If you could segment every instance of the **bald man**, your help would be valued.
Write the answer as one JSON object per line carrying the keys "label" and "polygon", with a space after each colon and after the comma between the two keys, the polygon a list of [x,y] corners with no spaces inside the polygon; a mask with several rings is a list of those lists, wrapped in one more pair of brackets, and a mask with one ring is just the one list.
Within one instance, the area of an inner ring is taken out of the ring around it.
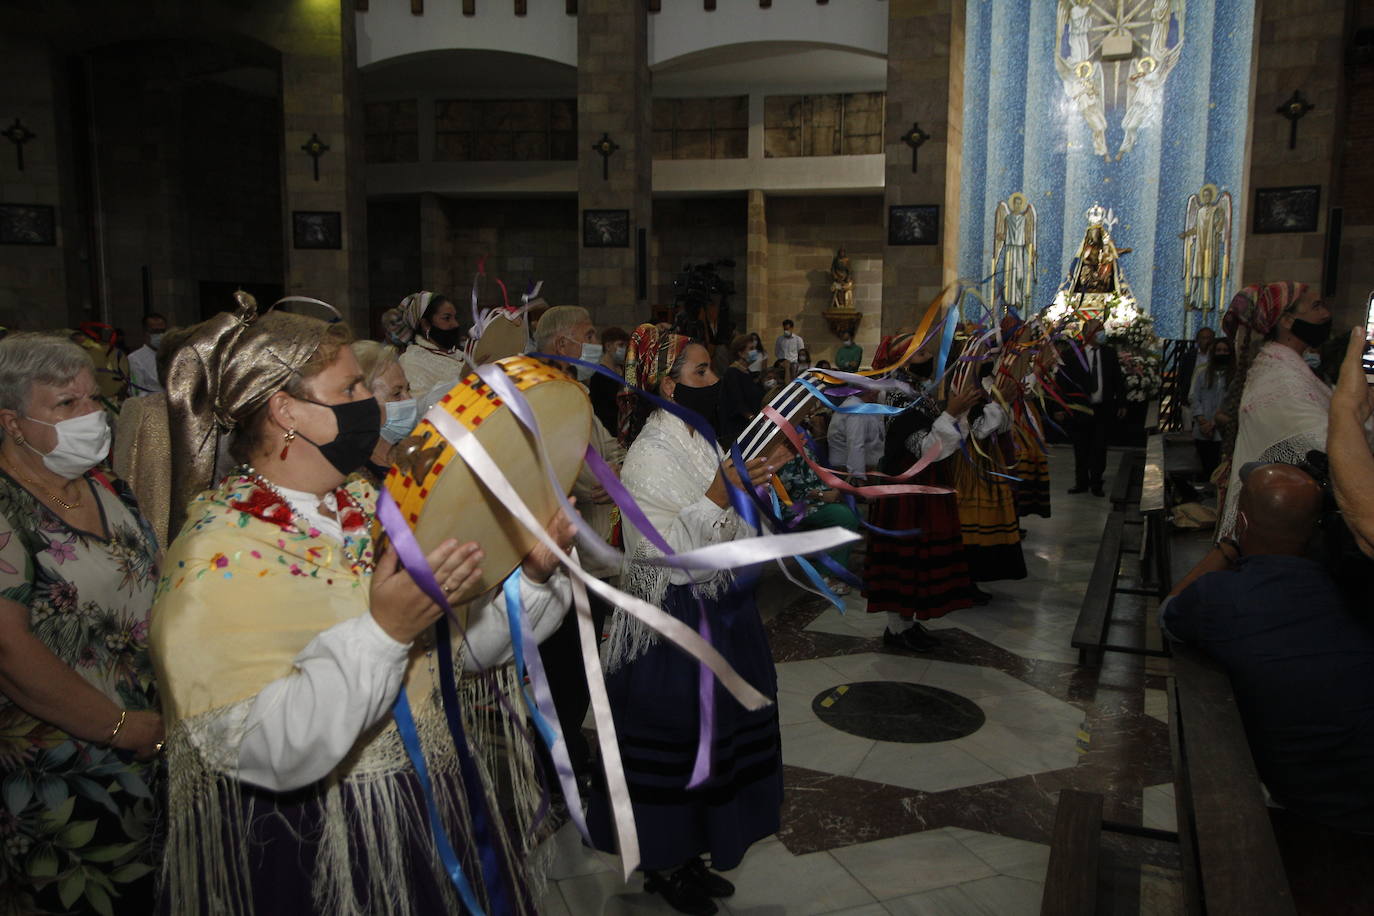
{"label": "bald man", "polygon": [[1242,487],[1234,539],[1226,539],[1181,581],[1161,610],[1161,625],[1172,638],[1198,647],[1217,660],[1229,673],[1258,771],[1274,799],[1297,814],[1346,830],[1374,833],[1374,635],[1352,615],[1324,567],[1306,556],[1322,508],[1323,494],[1317,483],[1299,468],[1281,464],[1251,465],[1241,468]]}

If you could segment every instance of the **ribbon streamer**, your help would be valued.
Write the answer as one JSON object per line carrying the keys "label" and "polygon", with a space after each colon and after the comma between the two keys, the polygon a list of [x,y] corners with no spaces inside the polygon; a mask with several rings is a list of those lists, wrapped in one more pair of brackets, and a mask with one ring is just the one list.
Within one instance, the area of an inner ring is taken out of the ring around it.
{"label": "ribbon streamer", "polygon": [[425,802],[427,815],[442,865],[465,907],[475,916],[484,916],[484,912],[478,902],[442,822],[431,780],[421,746],[416,724],[403,686],[394,705],[393,714],[406,750],[417,775]]}

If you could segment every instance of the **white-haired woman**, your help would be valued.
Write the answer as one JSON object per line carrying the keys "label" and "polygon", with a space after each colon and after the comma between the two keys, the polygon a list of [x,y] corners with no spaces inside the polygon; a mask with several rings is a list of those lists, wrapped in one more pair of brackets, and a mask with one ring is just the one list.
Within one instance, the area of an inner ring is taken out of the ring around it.
{"label": "white-haired woman", "polygon": [[394,444],[409,435],[418,421],[417,402],[413,395],[405,372],[398,360],[398,352],[395,347],[370,340],[354,341],[351,347],[362,371],[364,383],[382,408],[382,424],[379,438],[368,461],[366,469],[378,484],[384,479],[391,464],[391,452]]}
{"label": "white-haired woman", "polygon": [[159,572],[156,541],[125,484],[99,468],[110,448],[111,432],[89,359],[80,347],[58,336],[13,333],[0,343],[0,783],[5,789],[0,815],[0,897],[27,913],[150,912],[156,816],[151,763],[164,739],[147,645],[149,616]]}

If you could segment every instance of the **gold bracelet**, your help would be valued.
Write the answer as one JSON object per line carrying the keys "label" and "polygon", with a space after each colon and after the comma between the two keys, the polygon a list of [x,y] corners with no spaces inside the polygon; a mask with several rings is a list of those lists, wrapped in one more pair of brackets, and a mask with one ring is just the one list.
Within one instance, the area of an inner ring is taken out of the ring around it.
{"label": "gold bracelet", "polygon": [[113,746],[115,740],[126,720],[128,715],[128,709],[121,710],[119,719],[110,736],[106,743],[109,746]]}

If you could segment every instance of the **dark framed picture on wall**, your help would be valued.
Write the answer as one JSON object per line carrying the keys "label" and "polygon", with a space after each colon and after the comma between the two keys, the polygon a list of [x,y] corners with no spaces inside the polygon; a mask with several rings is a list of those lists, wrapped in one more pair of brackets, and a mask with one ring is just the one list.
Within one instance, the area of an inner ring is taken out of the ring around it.
{"label": "dark framed picture on wall", "polygon": [[293,247],[297,249],[311,249],[336,250],[342,248],[341,214],[337,211],[293,211]]}
{"label": "dark framed picture on wall", "polygon": [[583,211],[583,247],[618,248],[627,248],[630,244],[629,211],[624,209],[612,209],[598,210],[588,209]]}
{"label": "dark framed picture on wall", "polygon": [[23,245],[56,245],[56,224],[54,207],[46,205],[11,204],[0,204],[0,244]]}
{"label": "dark framed picture on wall", "polygon": [[1254,234],[1298,233],[1314,232],[1318,229],[1320,195],[1320,185],[1262,188],[1256,190],[1253,226]]}
{"label": "dark framed picture on wall", "polygon": [[901,245],[937,245],[939,240],[940,210],[939,205],[894,205],[889,207],[888,244],[896,246]]}

